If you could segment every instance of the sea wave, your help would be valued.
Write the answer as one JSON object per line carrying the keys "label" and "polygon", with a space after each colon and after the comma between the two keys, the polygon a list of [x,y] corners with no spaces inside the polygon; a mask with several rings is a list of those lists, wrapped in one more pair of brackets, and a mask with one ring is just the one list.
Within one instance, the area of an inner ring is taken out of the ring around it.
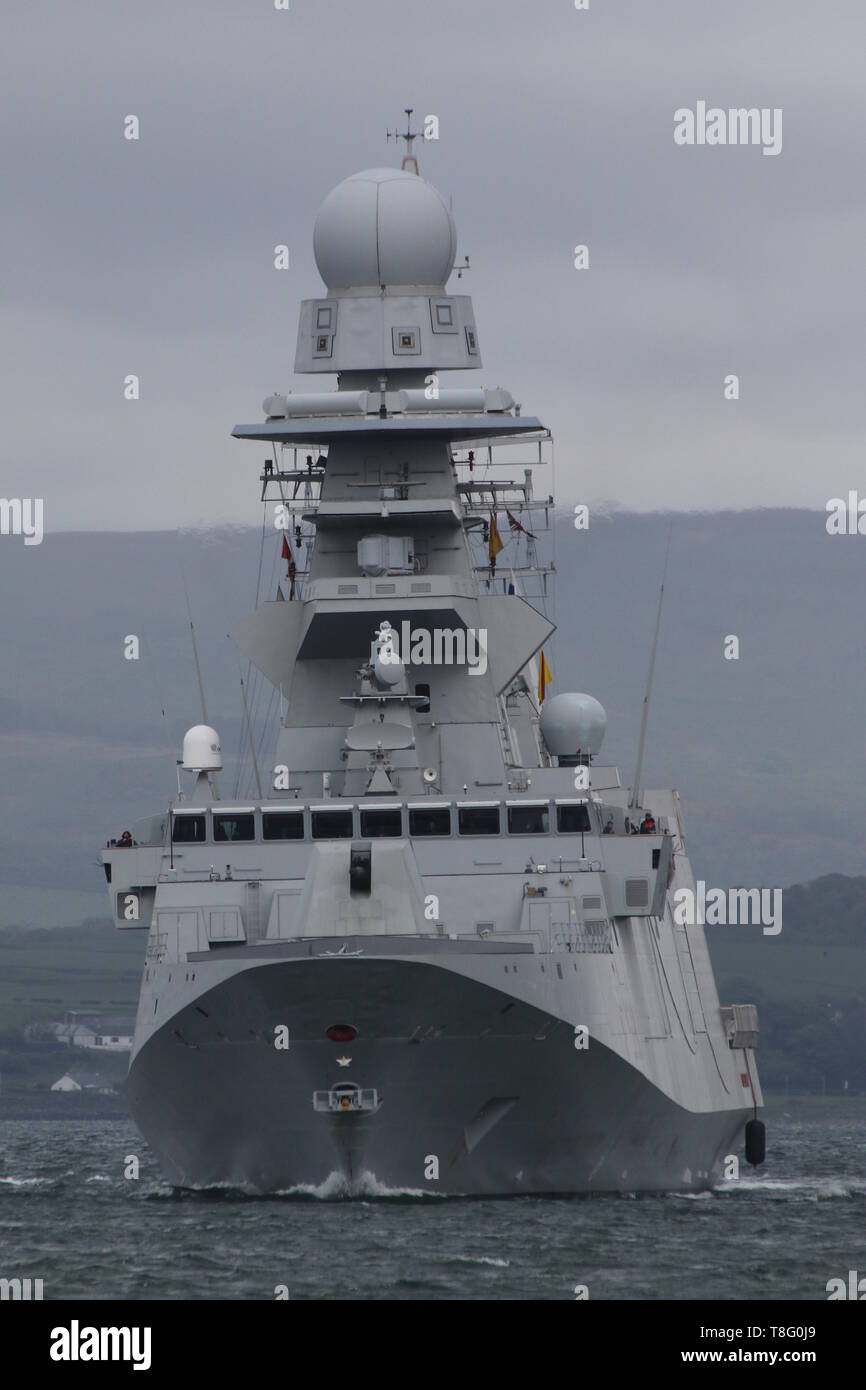
{"label": "sea wave", "polygon": [[766,1195],[770,1200],[788,1197],[812,1200],[850,1199],[866,1196],[866,1181],[846,1180],[835,1177],[803,1177],[784,1179],[750,1177],[722,1182],[714,1188],[714,1193],[728,1196],[743,1193]]}
{"label": "sea wave", "polygon": [[421,1199],[443,1195],[426,1189],[389,1186],[376,1178],[375,1174],[365,1170],[358,1178],[348,1179],[344,1173],[334,1171],[320,1184],[300,1183],[279,1191],[277,1196],[305,1196],[320,1200],[339,1200],[363,1198],[390,1199],[401,1198]]}
{"label": "sea wave", "polygon": [[462,1254],[455,1255],[456,1262],[488,1266],[499,1268],[510,1268],[510,1260],[502,1258],[489,1256],[474,1256]]}

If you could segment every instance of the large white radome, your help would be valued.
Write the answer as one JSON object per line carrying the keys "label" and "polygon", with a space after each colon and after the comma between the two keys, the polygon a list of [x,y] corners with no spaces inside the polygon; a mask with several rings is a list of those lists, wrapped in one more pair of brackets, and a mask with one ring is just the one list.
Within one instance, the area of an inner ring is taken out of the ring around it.
{"label": "large white radome", "polygon": [[330,192],[317,214],[314,231],[314,253],[319,271],[328,289],[390,285],[444,286],[453,266],[456,253],[456,229],[448,207],[437,190],[419,176],[405,171],[385,168],[362,171],[347,178]]}
{"label": "large white radome", "polygon": [[182,762],[184,770],[201,772],[222,770],[221,744],[219,735],[213,727],[201,724],[194,726],[187,731],[183,741]]}
{"label": "large white radome", "polygon": [[595,756],[600,752],[607,726],[607,717],[603,706],[592,696],[582,693],[566,692],[544,699],[539,722],[542,735],[548,750],[558,756],[573,756],[579,752]]}

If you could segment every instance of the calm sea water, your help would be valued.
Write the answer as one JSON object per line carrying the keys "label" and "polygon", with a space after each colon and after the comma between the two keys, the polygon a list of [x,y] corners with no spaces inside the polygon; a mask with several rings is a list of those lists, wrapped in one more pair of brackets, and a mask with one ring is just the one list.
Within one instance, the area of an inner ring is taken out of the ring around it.
{"label": "calm sea water", "polygon": [[[826,1280],[855,1268],[866,1274],[866,1118],[839,1103],[831,1115],[777,1114],[768,1118],[768,1162],[757,1177],[751,1173],[700,1196],[605,1196],[563,1199],[456,1200],[382,1192],[371,1179],[366,1192],[348,1197],[333,1183],[311,1192],[257,1199],[234,1191],[186,1193],[167,1187],[133,1126],[127,1122],[6,1121],[0,1134],[0,1276],[43,1278],[45,1298],[273,1299],[275,1286],[286,1285],[291,1299],[570,1299],[576,1284],[586,1284],[591,1299],[826,1299]],[[122,1177],[127,1154],[141,1154],[141,1175],[136,1182]]]}

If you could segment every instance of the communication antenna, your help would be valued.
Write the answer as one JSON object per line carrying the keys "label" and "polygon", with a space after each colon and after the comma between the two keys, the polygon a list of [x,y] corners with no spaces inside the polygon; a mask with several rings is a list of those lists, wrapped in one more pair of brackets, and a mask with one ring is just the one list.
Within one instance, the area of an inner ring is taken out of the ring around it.
{"label": "communication antenna", "polygon": [[[204,725],[209,726],[210,722],[207,711],[205,693],[194,625],[192,617],[188,589],[185,574],[182,567],[182,573],[191,637],[192,646],[197,677]],[[219,788],[216,774],[213,770],[210,774],[216,799],[220,798]]]}
{"label": "communication antenna", "polygon": [[254,771],[255,775],[258,797],[261,801],[263,795],[261,781],[254,742],[248,707],[245,684],[241,674],[240,679],[244,713]]}
{"label": "communication antenna", "polygon": [[414,108],[404,108],[407,119],[407,128],[405,132],[394,132],[386,131],[386,139],[403,139],[406,143],[406,153],[402,158],[401,169],[419,175],[419,170],[417,158],[413,152],[413,141],[420,136],[421,132],[411,130],[411,118]]}
{"label": "communication antenna", "polygon": [[638,806],[647,725],[657,647],[659,635],[666,575],[672,535],[672,521],[669,530],[659,597],[656,622],[651,655],[646,692],[644,698],[636,768],[632,791],[628,804],[630,809]]}

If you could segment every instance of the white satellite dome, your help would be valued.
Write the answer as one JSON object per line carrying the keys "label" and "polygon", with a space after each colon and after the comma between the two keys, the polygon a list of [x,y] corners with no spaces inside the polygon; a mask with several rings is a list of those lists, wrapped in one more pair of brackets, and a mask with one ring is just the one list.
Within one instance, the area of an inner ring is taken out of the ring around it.
{"label": "white satellite dome", "polygon": [[215,729],[209,726],[201,724],[189,729],[184,736],[183,745],[182,763],[184,770],[200,772],[218,771],[222,769],[221,747],[219,735]]}
{"label": "white satellite dome", "polygon": [[386,285],[419,285],[443,287],[453,267],[456,253],[456,228],[450,212],[440,193],[418,175],[393,168],[364,170],[339,183],[324,200],[316,219],[313,238],[315,259],[320,273],[329,290]]}
{"label": "white satellite dome", "polygon": [[574,757],[578,752],[595,756],[600,751],[607,725],[607,714],[598,700],[588,694],[568,692],[549,697],[543,703],[539,723],[542,735],[549,751],[557,756]]}

